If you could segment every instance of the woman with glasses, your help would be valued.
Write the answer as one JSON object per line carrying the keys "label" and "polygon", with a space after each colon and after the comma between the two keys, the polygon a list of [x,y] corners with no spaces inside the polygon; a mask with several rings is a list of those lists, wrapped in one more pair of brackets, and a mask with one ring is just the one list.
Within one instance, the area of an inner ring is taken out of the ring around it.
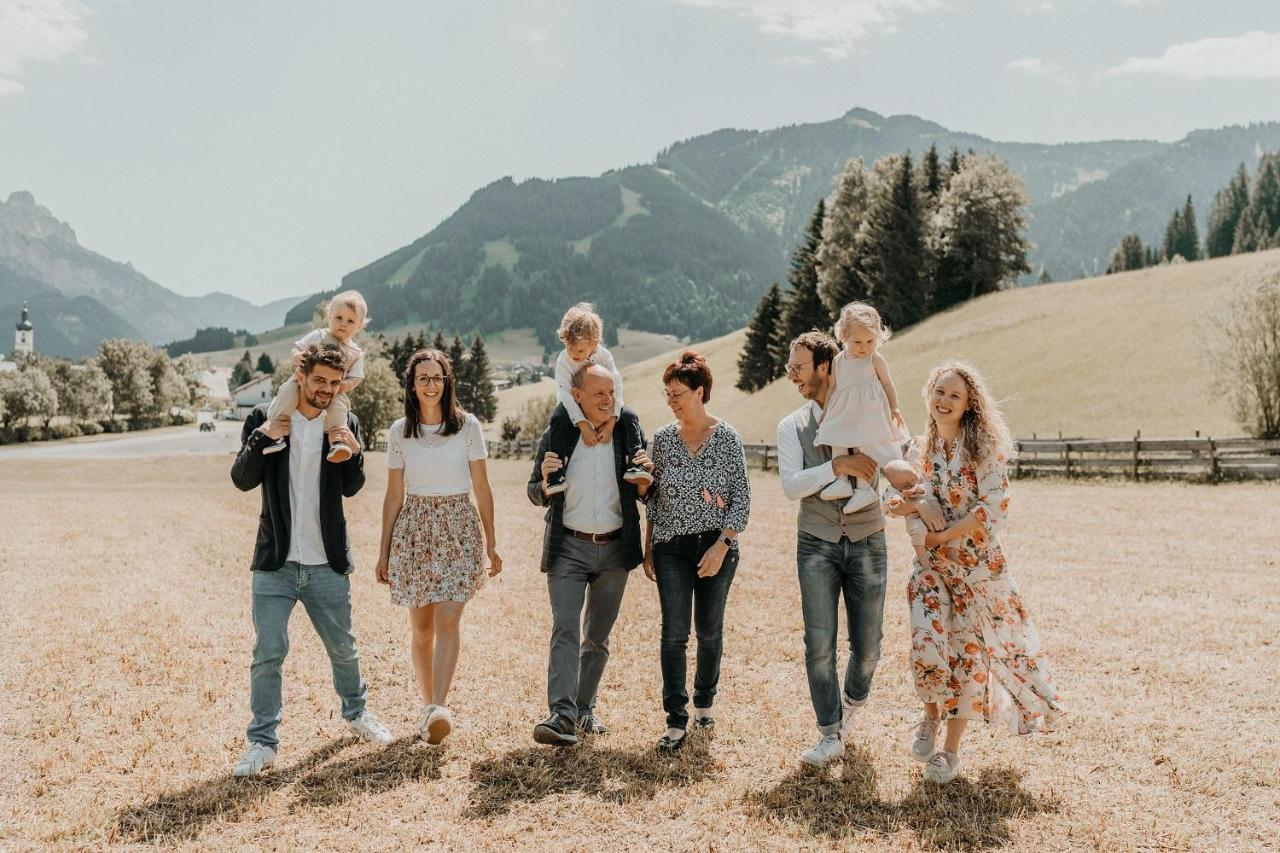
{"label": "woman with glasses", "polygon": [[[452,717],[446,701],[459,653],[459,628],[463,609],[482,584],[486,559],[489,577],[500,573],[503,564],[495,548],[494,505],[486,470],[487,451],[478,419],[458,407],[452,365],[442,352],[430,348],[412,354],[404,374],[405,417],[394,422],[388,432],[388,481],[383,507],[380,554],[376,569],[378,582],[389,584],[393,603],[409,608],[412,663],[424,707],[418,733],[432,744],[439,744],[452,730]],[[468,494],[475,494],[477,509]]]}
{"label": "woman with glasses", "polygon": [[693,687],[694,725],[705,730],[714,726],[712,707],[719,681],[724,615],[728,592],[739,561],[738,534],[746,528],[750,507],[750,490],[741,438],[731,426],[705,410],[710,397],[713,377],[704,357],[688,350],[664,370],[665,398],[677,420],[656,432],[651,450],[655,479],[648,496],[644,570],[647,577],[658,584],[661,610],[661,665],[667,729],[656,745],[660,751],[674,751],[684,745],[689,718],[686,679],[686,651],[692,622],[697,641],[696,667]]}

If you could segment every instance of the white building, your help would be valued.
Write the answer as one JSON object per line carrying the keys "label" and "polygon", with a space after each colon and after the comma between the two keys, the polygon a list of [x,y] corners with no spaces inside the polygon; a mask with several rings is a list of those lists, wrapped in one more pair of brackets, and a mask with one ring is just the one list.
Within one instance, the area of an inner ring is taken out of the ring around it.
{"label": "white building", "polygon": [[33,324],[29,321],[27,305],[24,301],[21,318],[16,327],[14,351],[18,356],[29,356],[35,353]]}
{"label": "white building", "polygon": [[232,390],[231,393],[234,398],[235,411],[237,419],[244,419],[256,405],[268,404],[272,398],[272,376],[264,374]]}

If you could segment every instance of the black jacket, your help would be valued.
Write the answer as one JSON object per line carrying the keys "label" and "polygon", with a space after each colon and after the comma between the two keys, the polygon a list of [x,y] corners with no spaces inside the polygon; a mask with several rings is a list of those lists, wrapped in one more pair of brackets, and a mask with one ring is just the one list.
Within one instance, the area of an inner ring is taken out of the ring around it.
{"label": "black jacket", "polygon": [[[289,483],[289,451],[264,456],[262,450],[271,440],[257,429],[266,421],[266,406],[259,405],[247,417],[242,430],[242,446],[231,468],[231,479],[239,490],[248,491],[261,486],[262,506],[256,543],[251,568],[256,571],[276,571],[283,565],[289,552],[291,515]],[[324,549],[330,568],[341,574],[349,574],[353,568],[341,499],[356,495],[365,483],[362,453],[357,453],[344,463],[322,461],[320,477],[320,523]],[[354,414],[348,414],[348,427],[359,442],[359,422]],[[328,455],[329,443],[325,436],[321,453]]]}
{"label": "black jacket", "polygon": [[[547,507],[541,566],[543,572],[549,571],[565,537],[563,524],[564,492],[548,497],[542,490],[541,464],[548,450],[554,447],[574,447],[579,436],[579,430],[571,421],[562,404],[556,408],[549,425],[540,438],[527,491],[530,501],[537,506]],[[623,519],[622,539],[625,569],[631,570],[641,563],[643,557],[638,505],[639,499],[636,486],[622,479],[626,469],[626,453],[624,436],[631,432],[641,447],[648,447],[637,417],[631,410],[624,407],[613,434],[612,444]]]}

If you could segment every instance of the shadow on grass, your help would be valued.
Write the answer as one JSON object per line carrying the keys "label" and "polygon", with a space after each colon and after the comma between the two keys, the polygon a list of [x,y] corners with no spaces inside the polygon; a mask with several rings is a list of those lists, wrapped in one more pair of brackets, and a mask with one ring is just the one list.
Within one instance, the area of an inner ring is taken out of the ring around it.
{"label": "shadow on grass", "polygon": [[714,763],[709,751],[711,737],[692,735],[684,748],[672,754],[660,754],[652,749],[630,752],[583,743],[569,748],[541,747],[514,750],[499,758],[475,763],[470,775],[475,786],[471,801],[463,815],[469,819],[488,818],[504,814],[517,804],[536,802],[553,795],[576,792],[618,804],[652,797],[661,789],[692,785],[712,774]]}
{"label": "shadow on grass", "polygon": [[770,790],[748,793],[745,799],[749,807],[760,816],[801,826],[817,837],[840,838],[863,832],[887,835],[906,829],[915,833],[917,846],[932,849],[983,850],[1007,845],[1011,841],[1010,822],[1044,812],[1056,812],[1061,805],[1056,797],[1038,797],[1020,788],[1021,772],[1008,768],[986,768],[975,783],[961,776],[945,787],[920,780],[906,798],[892,803],[877,796],[877,776],[866,750],[854,749],[846,753],[841,769],[828,771],[796,770]]}
{"label": "shadow on grass", "polygon": [[123,808],[118,815],[111,839],[112,843],[169,842],[195,839],[207,824],[220,820],[237,821],[261,807],[272,792],[297,782],[298,800],[291,808],[335,805],[359,794],[386,791],[415,780],[439,778],[443,752],[425,745],[415,737],[400,739],[384,748],[330,764],[325,764],[342,750],[360,742],[352,736],[324,745],[291,767],[271,770],[257,777],[237,778],[224,774],[177,791],[164,792],[149,802]]}

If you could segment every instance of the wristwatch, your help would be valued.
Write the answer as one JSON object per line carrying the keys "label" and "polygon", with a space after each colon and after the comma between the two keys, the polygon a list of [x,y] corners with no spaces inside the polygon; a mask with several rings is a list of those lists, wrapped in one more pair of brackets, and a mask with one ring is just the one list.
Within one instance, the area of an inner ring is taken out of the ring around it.
{"label": "wristwatch", "polygon": [[731,549],[734,543],[734,539],[725,533],[720,539],[721,542],[726,545],[726,547]]}

